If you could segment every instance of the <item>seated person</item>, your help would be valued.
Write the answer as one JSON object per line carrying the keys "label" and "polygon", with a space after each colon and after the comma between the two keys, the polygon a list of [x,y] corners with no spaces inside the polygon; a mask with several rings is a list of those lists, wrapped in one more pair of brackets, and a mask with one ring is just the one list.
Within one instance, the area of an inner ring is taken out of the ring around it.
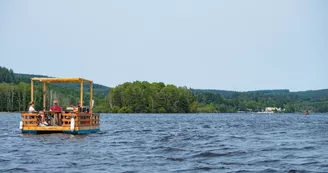
{"label": "seated person", "polygon": [[[41,111],[40,110],[38,115],[41,116],[41,121],[39,125],[40,126],[44,126],[48,125],[46,121],[45,120],[44,112]],[[30,106],[28,111],[29,113],[33,113],[37,112],[34,108],[34,103],[32,100],[29,104]]]}
{"label": "seated person", "polygon": [[77,107],[73,106],[71,107],[73,107],[73,111],[76,112],[81,112],[81,106],[80,102],[78,102],[78,106]]}
{"label": "seated person", "polygon": [[53,106],[51,106],[50,111],[55,112],[54,116],[55,118],[55,124],[60,125],[61,125],[61,115],[60,115],[62,111],[62,108],[58,105],[56,100],[53,101]]}

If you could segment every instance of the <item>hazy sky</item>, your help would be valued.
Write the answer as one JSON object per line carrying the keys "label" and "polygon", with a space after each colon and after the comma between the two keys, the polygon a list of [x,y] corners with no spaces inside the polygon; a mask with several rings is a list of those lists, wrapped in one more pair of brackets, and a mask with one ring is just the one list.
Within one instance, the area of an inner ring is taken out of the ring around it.
{"label": "hazy sky", "polygon": [[93,80],[97,83],[112,87],[128,81],[143,80],[151,82],[160,82],[193,88],[235,90],[241,91],[263,89],[290,89],[294,91],[328,88],[328,1],[310,0],[168,0],[123,0],[109,1],[56,0],[52,1],[38,0],[20,1],[0,0],[0,65],[10,68],[19,73],[40,74],[59,77],[82,77]]}

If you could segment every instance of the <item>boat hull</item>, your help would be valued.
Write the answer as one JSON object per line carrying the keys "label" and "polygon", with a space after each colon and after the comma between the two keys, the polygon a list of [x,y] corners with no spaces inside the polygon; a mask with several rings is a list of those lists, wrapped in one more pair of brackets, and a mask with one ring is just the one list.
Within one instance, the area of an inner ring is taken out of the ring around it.
{"label": "boat hull", "polygon": [[68,131],[63,131],[63,133],[70,134],[74,134],[78,135],[83,134],[88,134],[95,133],[100,131],[100,129],[89,129],[91,130],[87,130],[73,131],[74,132]]}
{"label": "boat hull", "polygon": [[95,133],[101,130],[99,126],[89,126],[79,127],[75,127],[74,130],[71,130],[70,127],[56,126],[38,126],[36,127],[22,127],[24,128],[20,131],[23,133],[37,134],[50,133],[58,133],[77,134],[86,134]]}
{"label": "boat hull", "polygon": [[[100,116],[99,114],[89,113],[90,114],[86,113],[68,112],[70,113],[61,113],[62,117],[61,126],[54,125],[46,126],[40,126],[38,125],[40,120],[37,119],[37,114],[35,113],[22,113],[22,120],[20,123],[20,128],[22,133],[38,134],[49,133],[57,133],[80,134],[86,134],[95,133],[99,131],[100,131]],[[51,125],[50,121],[47,122]]]}
{"label": "boat hull", "polygon": [[47,131],[43,130],[45,131],[35,130],[22,130],[21,132],[24,134],[38,134],[53,133],[59,133],[74,134],[74,135],[87,134],[95,133],[100,131],[100,129],[92,129],[88,130],[84,130],[74,131],[73,132],[69,130],[57,131]]}

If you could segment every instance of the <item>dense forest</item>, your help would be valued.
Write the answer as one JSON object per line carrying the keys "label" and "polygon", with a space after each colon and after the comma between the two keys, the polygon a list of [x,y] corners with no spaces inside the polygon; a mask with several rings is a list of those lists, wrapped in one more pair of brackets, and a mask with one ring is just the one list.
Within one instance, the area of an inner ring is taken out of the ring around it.
{"label": "dense forest", "polygon": [[[285,112],[289,113],[298,112],[304,112],[309,109],[312,112],[328,112],[328,89],[297,92],[291,92],[285,89],[279,90],[264,90],[244,92],[217,90],[207,90],[193,89],[171,85],[166,85],[163,83],[151,83],[144,81],[137,81],[133,82],[127,82],[112,88],[97,84],[93,84],[95,105],[94,110],[96,112],[129,113],[201,113],[199,112],[213,113],[217,112],[224,113],[228,112],[230,113],[242,111],[243,112],[260,112],[264,111],[266,107],[274,107],[281,108],[280,112]],[[46,76],[14,73],[13,69],[8,69],[4,67],[0,67],[0,111],[5,112],[22,111],[26,111],[30,97],[30,86],[29,82],[31,77],[48,77]],[[76,105],[79,99],[79,84],[69,83],[59,83],[57,84],[48,84],[47,91],[47,108],[50,107],[52,100],[56,99],[64,109],[67,106]],[[36,83],[35,90],[35,100],[37,109],[42,109],[42,91],[41,84]],[[88,94],[89,86],[85,85],[84,101],[88,107],[89,94]]]}
{"label": "dense forest", "polygon": [[188,89],[183,87],[177,87],[173,85],[166,85],[163,83],[157,83],[141,82],[137,81],[132,83],[128,82],[111,89],[108,96],[110,108],[109,111],[114,112],[143,113],[187,113],[194,112],[197,110],[191,105],[195,104],[194,99],[192,92]]}
{"label": "dense forest", "polygon": [[[23,74],[17,74],[13,72],[13,70],[4,67],[0,67],[0,112],[26,111],[28,107],[28,103],[30,102],[30,77],[46,77],[48,76],[35,75]],[[79,84],[75,83],[58,83],[54,84],[47,84],[47,92],[46,109],[49,109],[52,103],[52,100],[58,100],[63,108],[74,105],[76,106],[79,100]],[[105,100],[104,98],[107,96],[109,88],[98,84],[93,84],[93,91],[94,93],[93,98],[97,104],[104,104]],[[41,110],[42,108],[42,90],[41,83],[36,82],[34,90],[35,90],[35,95],[34,97],[36,109]],[[87,107],[89,103],[89,85],[85,83],[84,88],[84,102]]]}

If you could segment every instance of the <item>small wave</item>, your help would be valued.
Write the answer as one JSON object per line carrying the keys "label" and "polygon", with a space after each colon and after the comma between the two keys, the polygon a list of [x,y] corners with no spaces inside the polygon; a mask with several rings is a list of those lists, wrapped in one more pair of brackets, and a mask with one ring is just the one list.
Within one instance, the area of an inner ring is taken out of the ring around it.
{"label": "small wave", "polygon": [[184,161],[184,158],[180,157],[175,157],[177,158],[173,157],[169,157],[168,159],[167,157],[167,160],[178,161]]}
{"label": "small wave", "polygon": [[319,167],[324,167],[324,168],[328,167],[328,164],[323,164]]}
{"label": "small wave", "polygon": [[3,162],[7,162],[11,160],[1,159],[0,158],[0,163]]}
{"label": "small wave", "polygon": [[132,130],[119,130],[112,132],[113,134],[124,133],[132,132]]}
{"label": "small wave", "polygon": [[201,166],[194,169],[196,170],[207,171],[216,170],[220,170],[229,169],[229,168],[221,166],[222,167],[213,167],[205,166]]}
{"label": "small wave", "polygon": [[186,137],[186,138],[181,139],[183,140],[192,140],[192,138],[190,137]]}
{"label": "small wave", "polygon": [[164,151],[169,152],[183,151],[186,151],[184,149],[178,148],[168,147],[164,149]]}
{"label": "small wave", "polygon": [[[228,169],[230,168],[222,167],[212,167],[204,166],[200,166],[198,167],[187,169],[181,169],[173,171],[171,172],[189,172],[187,173],[192,172],[202,172],[209,171],[218,170],[223,170]],[[218,171],[214,171],[216,172]]]}
{"label": "small wave", "polygon": [[13,169],[9,169],[2,171],[5,172],[28,172],[28,170],[24,168],[11,168]]}
{"label": "small wave", "polygon": [[269,163],[280,162],[280,160],[274,159],[269,159],[267,160],[259,161],[254,164],[262,164]]}
{"label": "small wave", "polygon": [[269,169],[265,169],[257,172],[273,173],[278,172],[282,172],[274,169],[267,168]]}
{"label": "small wave", "polygon": [[295,158],[295,155],[289,154],[284,156],[283,155],[283,159],[286,159]]}
{"label": "small wave", "polygon": [[168,142],[171,138],[172,140],[172,136],[165,136],[161,138],[158,140],[161,142]]}
{"label": "small wave", "polygon": [[170,132],[170,135],[173,136],[182,136],[184,134],[181,132]]}
{"label": "small wave", "polygon": [[307,173],[310,171],[300,170],[290,169],[292,170],[288,170],[288,173]]}
{"label": "small wave", "polygon": [[196,169],[201,170],[208,171],[214,168],[208,167],[199,167]]}
{"label": "small wave", "polygon": [[239,170],[234,173],[241,173],[250,172],[252,171],[244,170]]}
{"label": "small wave", "polygon": [[152,130],[150,129],[145,129],[140,131],[144,132],[152,132]]}
{"label": "small wave", "polygon": [[27,161],[23,161],[22,164],[37,164],[39,162],[35,160],[25,160]]}
{"label": "small wave", "polygon": [[71,163],[66,163],[70,166],[76,167],[78,164],[79,163],[70,162]]}
{"label": "small wave", "polygon": [[219,150],[224,150],[224,151],[228,150],[232,150],[237,148],[227,147],[222,147],[224,148],[219,148]]}
{"label": "small wave", "polygon": [[245,137],[239,136],[230,136],[231,139],[247,139]]}
{"label": "small wave", "polygon": [[315,147],[311,146],[307,146],[302,148],[302,149],[308,150],[315,149]]}
{"label": "small wave", "polygon": [[309,165],[320,164],[320,162],[314,161],[315,162],[309,162],[303,163],[300,165]]}
{"label": "small wave", "polygon": [[301,150],[298,148],[290,147],[287,147],[283,148],[278,149],[280,150],[292,151],[295,150]]}
{"label": "small wave", "polygon": [[219,162],[219,164],[226,165],[246,165],[244,163],[230,162]]}
{"label": "small wave", "polygon": [[62,153],[57,153],[53,154],[58,156],[61,155],[66,155],[67,153],[68,152],[64,152]]}
{"label": "small wave", "polygon": [[218,153],[210,152],[206,151],[208,152],[203,152],[199,154],[192,156],[195,157],[215,157],[228,156],[232,156],[237,155],[237,156],[247,153],[243,151],[240,151],[228,152],[222,153]]}
{"label": "small wave", "polygon": [[105,131],[100,131],[95,134],[107,134],[109,132]]}
{"label": "small wave", "polygon": [[271,148],[265,148],[263,149],[259,150],[261,151],[273,151],[275,149]]}

